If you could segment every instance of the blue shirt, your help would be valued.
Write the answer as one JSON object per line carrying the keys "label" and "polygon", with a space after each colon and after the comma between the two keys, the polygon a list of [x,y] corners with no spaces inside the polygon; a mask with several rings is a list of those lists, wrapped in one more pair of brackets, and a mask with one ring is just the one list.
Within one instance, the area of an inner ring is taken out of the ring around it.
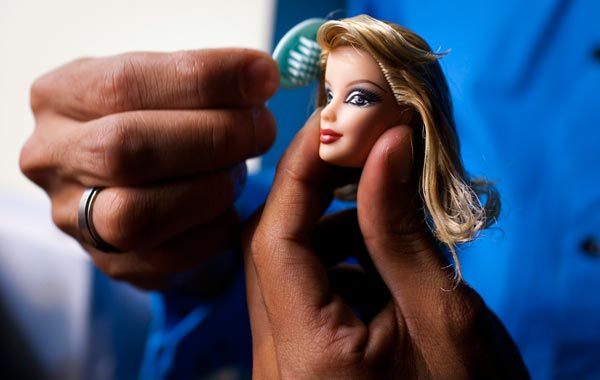
{"label": "blue shirt", "polygon": [[[600,152],[600,116],[598,112],[600,83],[600,3],[593,1],[499,1],[495,2],[443,1],[352,1],[348,5],[348,16],[363,13],[404,25],[424,37],[434,49],[452,50],[442,61],[453,96],[456,118],[465,166],[470,172],[496,181],[502,200],[502,214],[496,226],[460,253],[465,279],[477,290],[505,324],[519,347],[533,379],[600,379],[600,299],[594,291],[600,288]],[[169,318],[169,309],[177,309],[169,295],[155,301],[155,323],[149,342],[142,378],[187,378],[193,373],[209,374],[232,370],[241,378],[249,377],[251,355],[242,281],[241,276],[222,300],[194,305],[178,319]],[[267,162],[274,162],[290,137],[308,114],[307,102],[294,108],[277,96],[270,104],[287,135],[278,138],[278,149]],[[263,200],[270,182],[270,173],[264,173],[251,178],[239,207],[246,214]],[[291,128],[289,120],[295,113],[297,120]],[[237,313],[238,319],[230,319],[230,313]]]}

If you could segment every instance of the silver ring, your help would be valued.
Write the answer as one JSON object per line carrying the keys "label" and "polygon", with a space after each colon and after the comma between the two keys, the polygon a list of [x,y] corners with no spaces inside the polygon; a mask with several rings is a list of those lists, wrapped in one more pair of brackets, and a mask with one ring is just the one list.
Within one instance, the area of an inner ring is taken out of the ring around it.
{"label": "silver ring", "polygon": [[80,201],[78,211],[78,226],[85,240],[97,250],[107,253],[123,253],[123,251],[111,245],[103,240],[95,229],[92,217],[94,203],[97,195],[104,187],[93,187],[85,190]]}

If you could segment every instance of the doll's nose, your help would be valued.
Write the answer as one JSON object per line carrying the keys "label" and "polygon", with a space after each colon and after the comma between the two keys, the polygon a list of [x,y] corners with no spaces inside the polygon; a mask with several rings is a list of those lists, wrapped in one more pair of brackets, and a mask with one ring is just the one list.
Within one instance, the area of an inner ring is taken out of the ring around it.
{"label": "doll's nose", "polygon": [[329,122],[333,122],[337,119],[336,118],[335,110],[332,103],[330,103],[325,106],[321,112],[321,119],[324,121]]}

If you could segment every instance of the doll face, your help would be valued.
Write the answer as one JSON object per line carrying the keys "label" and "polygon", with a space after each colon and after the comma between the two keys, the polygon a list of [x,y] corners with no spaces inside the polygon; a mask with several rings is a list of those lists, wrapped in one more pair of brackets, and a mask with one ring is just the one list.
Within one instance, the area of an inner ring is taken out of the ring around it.
{"label": "doll face", "polygon": [[403,109],[398,105],[378,65],[368,53],[350,46],[342,46],[331,51],[328,57],[325,76],[325,92],[327,96],[327,104],[321,112],[321,126],[319,156],[325,161],[339,166],[350,167],[363,167],[371,148],[380,135],[388,128],[400,123]]}

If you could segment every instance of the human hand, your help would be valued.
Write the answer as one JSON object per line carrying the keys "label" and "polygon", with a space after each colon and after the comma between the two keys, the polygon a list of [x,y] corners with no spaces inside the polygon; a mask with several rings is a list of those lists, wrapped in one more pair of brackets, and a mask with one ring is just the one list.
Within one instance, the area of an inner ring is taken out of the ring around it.
{"label": "human hand", "polygon": [[[243,49],[217,49],[171,53],[130,53],[112,57],[76,60],[40,77],[31,88],[31,105],[37,126],[22,150],[20,163],[23,172],[47,192],[51,200],[54,223],[85,246],[98,268],[115,279],[126,280],[144,288],[164,288],[169,286],[174,274],[196,267],[206,259],[227,249],[238,237],[240,224],[232,205],[244,184],[246,176],[245,159],[264,153],[273,142],[276,128],[274,118],[263,104],[278,88],[278,70],[273,60],[265,53]],[[96,186],[106,187],[96,197],[92,218],[98,234],[109,244],[127,253],[118,255],[102,253],[86,242],[78,228],[78,206],[84,190]]]}
{"label": "human hand", "polygon": [[[432,238],[423,219],[413,168],[412,131],[407,125],[389,128],[378,140],[369,155],[359,183],[355,227],[344,217],[344,228],[336,230],[328,219],[325,234],[319,218],[329,202],[336,169],[320,160],[318,154],[319,124],[317,115],[312,117],[290,146],[280,162],[271,192],[261,214],[257,214],[244,233],[246,280],[253,341],[253,379],[457,379],[480,378],[519,379],[529,377],[519,354],[507,332],[476,292],[464,283],[456,283],[451,268]],[[340,251],[365,249],[389,293],[373,285],[367,297],[354,295],[347,289],[365,279],[364,273],[358,272],[355,283],[347,275],[343,284],[336,283],[342,278],[323,264],[325,258],[339,252],[315,252],[316,237],[329,241],[316,246],[333,248],[338,245]],[[352,309],[365,311],[365,307],[377,307],[365,323]]]}

